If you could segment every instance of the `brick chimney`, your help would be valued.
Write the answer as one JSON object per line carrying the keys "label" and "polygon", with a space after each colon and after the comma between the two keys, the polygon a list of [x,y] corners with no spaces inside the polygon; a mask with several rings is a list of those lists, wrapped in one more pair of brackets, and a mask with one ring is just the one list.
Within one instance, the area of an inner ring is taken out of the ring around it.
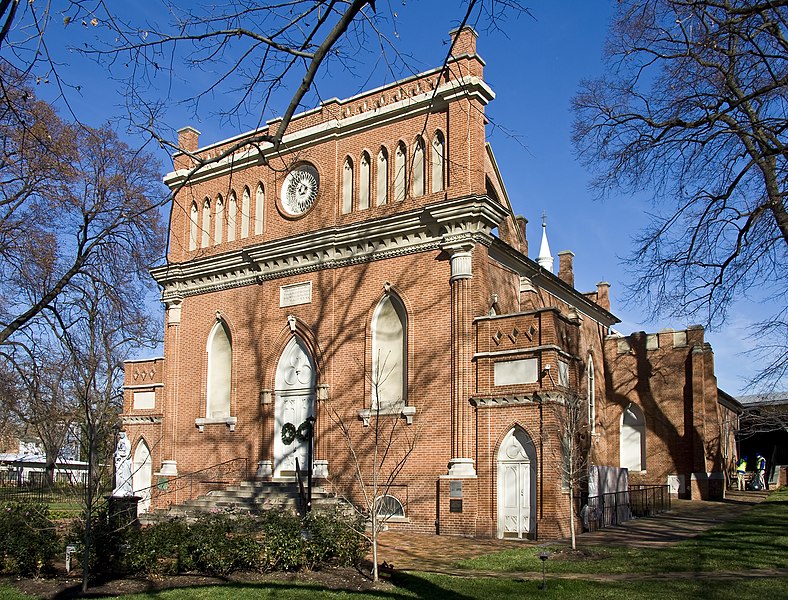
{"label": "brick chimney", "polygon": [[178,148],[186,152],[195,152],[199,146],[199,138],[200,132],[191,126],[187,126],[178,130]]}
{"label": "brick chimney", "polygon": [[558,277],[570,286],[574,288],[573,260],[574,254],[572,251],[566,250],[558,252],[559,262],[559,268]]}
{"label": "brick chimney", "polygon": [[472,55],[476,54],[476,42],[478,35],[476,31],[471,27],[466,25],[461,29],[454,29],[449,32],[450,37],[454,40],[456,39],[452,53],[455,56],[460,56],[464,54]]}
{"label": "brick chimney", "polygon": [[607,282],[598,282],[597,285],[597,304],[606,310],[610,312],[610,305],[609,292],[610,284]]}
{"label": "brick chimney", "polygon": [[528,244],[526,232],[526,227],[528,220],[523,216],[519,215],[515,217],[515,220],[519,234],[522,249],[522,253],[527,256],[528,254]]}

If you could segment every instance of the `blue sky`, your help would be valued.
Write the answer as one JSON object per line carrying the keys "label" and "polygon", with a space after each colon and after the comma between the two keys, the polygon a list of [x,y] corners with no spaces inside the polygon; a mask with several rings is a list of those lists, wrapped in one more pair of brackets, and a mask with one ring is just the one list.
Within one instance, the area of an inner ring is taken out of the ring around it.
{"label": "blue sky", "polygon": [[[682,328],[689,324],[678,320],[647,323],[635,307],[624,307],[620,301],[628,278],[619,258],[631,252],[633,235],[646,223],[647,197],[613,196],[601,203],[588,188],[590,176],[574,157],[571,141],[571,101],[580,81],[603,73],[602,49],[615,2],[602,0],[566,2],[524,0],[532,15],[509,15],[496,32],[479,26],[478,52],[486,62],[485,79],[498,95],[486,111],[491,122],[487,132],[516,212],[527,217],[532,259],[538,251],[542,212],[547,214],[549,240],[554,257],[561,249],[575,252],[575,285],[582,291],[591,291],[602,279],[611,283],[612,311],[623,321],[616,329],[626,334],[639,330],[656,331],[665,327]],[[435,0],[377,0],[378,11],[387,17],[383,27],[399,52],[407,57],[408,68],[417,73],[440,65],[447,50],[448,31],[457,25],[465,9],[458,3]],[[50,45],[63,59],[62,73],[82,87],[80,95],[70,94],[71,107],[80,118],[94,125],[124,113],[122,90],[113,84],[104,71],[65,48],[87,42],[101,29],[71,25],[65,30],[54,16]],[[756,370],[750,359],[740,353],[750,345],[746,338],[748,327],[759,318],[758,305],[743,303],[733,308],[724,331],[706,333],[714,349],[719,386],[735,396],[743,391],[744,379]],[[378,66],[380,51],[356,54],[355,74],[334,66],[318,82],[320,98],[347,97],[365,89],[389,82],[393,77]],[[238,123],[224,123],[212,116],[213,109],[229,99],[218,92],[204,100],[197,117],[172,102],[166,114],[173,128],[191,125],[202,131],[201,145],[218,141],[254,127],[261,115],[252,115]],[[207,82],[207,74],[190,74],[172,88],[189,94],[188,82]],[[158,19],[150,2],[136,8],[135,18]],[[163,94],[165,77],[153,81],[150,88]],[[42,86],[38,92],[45,97],[54,95],[53,87]],[[172,165],[163,150],[160,154],[166,171]],[[280,97],[277,108],[283,110],[285,97]],[[273,109],[263,120],[279,116]]]}

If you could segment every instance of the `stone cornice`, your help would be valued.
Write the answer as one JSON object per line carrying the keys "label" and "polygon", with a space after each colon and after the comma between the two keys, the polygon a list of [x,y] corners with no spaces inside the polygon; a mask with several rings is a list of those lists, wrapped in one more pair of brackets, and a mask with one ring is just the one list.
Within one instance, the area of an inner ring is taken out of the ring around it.
{"label": "stone cornice", "polygon": [[485,196],[469,196],[423,207],[382,219],[325,229],[288,238],[264,243],[216,256],[150,269],[154,279],[163,287],[162,301],[166,302],[176,298],[254,284],[273,279],[438,249],[459,239],[468,239],[489,246],[493,240],[490,232],[507,214],[506,209]]}
{"label": "stone cornice", "polygon": [[[446,106],[451,102],[460,99],[474,99],[486,105],[496,96],[493,91],[480,77],[466,76],[460,79],[453,79],[438,86],[413,95],[402,95],[401,99],[387,103],[372,105],[366,110],[337,119],[329,119],[322,123],[285,135],[279,148],[275,150],[270,143],[262,144],[257,148],[241,151],[220,161],[206,166],[190,176],[189,183],[195,183],[228,174],[233,171],[264,162],[269,158],[299,151],[317,144],[355,134],[408,118],[415,117]],[[191,170],[182,169],[168,173],[164,178],[164,183],[173,189],[185,182]],[[225,140],[198,150],[198,154],[233,143],[237,143],[262,131],[258,130]],[[389,89],[396,90],[396,84]]]}

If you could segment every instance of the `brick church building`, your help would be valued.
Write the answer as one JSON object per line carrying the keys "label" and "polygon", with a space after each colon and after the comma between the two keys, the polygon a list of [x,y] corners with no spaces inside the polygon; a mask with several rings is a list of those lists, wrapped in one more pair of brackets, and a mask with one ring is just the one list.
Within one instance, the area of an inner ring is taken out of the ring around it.
{"label": "brick church building", "polygon": [[[607,283],[586,294],[574,289],[572,252],[560,252],[557,275],[543,226],[538,258],[530,259],[525,219],[515,215],[485,132],[485,107],[495,96],[483,77],[484,62],[476,52],[476,32],[468,27],[456,32],[453,54],[447,65],[344,100],[333,99],[294,117],[279,150],[260,145],[196,172],[178,192],[173,203],[167,264],[153,269],[166,308],[164,358],[127,362],[123,422],[133,446],[135,489],[164,488],[173,479],[239,458],[248,461],[250,479],[292,482],[296,459],[303,470],[311,454],[316,483],[360,503],[363,497],[357,474],[371,474],[374,463],[386,485],[378,495],[392,526],[452,535],[547,538],[568,532],[567,476],[562,470],[560,406],[581,401],[583,423],[578,437],[591,465],[627,467],[631,483],[673,484],[676,492],[695,499],[721,495],[728,462],[723,443],[737,408],[720,400],[713,369],[713,356],[700,328],[626,337],[614,333]],[[200,148],[198,131],[187,127],[179,132],[180,151],[165,182],[174,189],[186,181],[194,156],[213,157],[242,136]],[[153,505],[181,501],[182,497],[156,496]]]}

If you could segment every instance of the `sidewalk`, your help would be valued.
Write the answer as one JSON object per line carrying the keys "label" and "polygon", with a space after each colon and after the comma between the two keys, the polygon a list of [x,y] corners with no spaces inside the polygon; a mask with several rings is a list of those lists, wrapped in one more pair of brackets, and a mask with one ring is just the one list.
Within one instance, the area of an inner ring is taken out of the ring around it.
{"label": "sidewalk", "polygon": [[[704,501],[674,500],[671,511],[655,516],[630,521],[624,524],[590,533],[581,534],[578,538],[578,543],[585,544],[615,545],[639,548],[651,548],[672,544],[693,537],[715,526],[732,519],[743,510],[764,500],[769,492],[728,492],[728,498],[722,502]],[[381,534],[379,540],[378,559],[380,563],[385,561],[399,571],[410,570],[484,576],[488,573],[460,571],[454,567],[456,561],[528,545],[568,543],[568,540],[542,540],[538,542],[491,539],[477,539],[388,531]],[[506,577],[533,576],[533,573],[525,574],[507,573]],[[752,576],[758,576],[758,572],[749,571]],[[776,573],[770,572],[760,576],[768,576]],[[490,575],[501,576],[501,572]],[[586,575],[578,576],[588,580]]]}

